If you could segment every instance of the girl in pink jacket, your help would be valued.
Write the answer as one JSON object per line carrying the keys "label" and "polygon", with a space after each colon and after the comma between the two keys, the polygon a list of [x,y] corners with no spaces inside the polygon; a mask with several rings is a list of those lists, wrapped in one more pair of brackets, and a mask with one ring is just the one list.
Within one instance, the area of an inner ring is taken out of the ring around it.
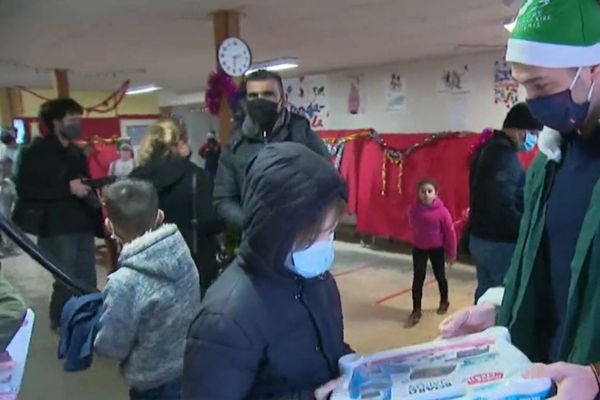
{"label": "girl in pink jacket", "polygon": [[424,179],[418,183],[418,200],[411,208],[409,212],[409,220],[412,233],[413,253],[413,264],[414,270],[412,291],[413,303],[413,310],[408,321],[408,326],[414,326],[419,322],[422,315],[421,305],[423,286],[425,280],[428,260],[431,261],[435,277],[438,283],[441,299],[437,313],[441,315],[446,314],[449,308],[447,279],[445,273],[445,262],[453,263],[456,259],[457,242],[452,219],[450,213],[438,197],[438,188],[436,183],[428,179]]}

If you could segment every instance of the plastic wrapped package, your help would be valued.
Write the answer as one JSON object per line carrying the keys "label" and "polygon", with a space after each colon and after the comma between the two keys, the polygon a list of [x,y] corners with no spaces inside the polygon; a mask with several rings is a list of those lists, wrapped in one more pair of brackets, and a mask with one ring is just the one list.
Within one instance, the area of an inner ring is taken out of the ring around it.
{"label": "plastic wrapped package", "polygon": [[471,400],[529,400],[544,399],[550,396],[552,389],[552,382],[548,379],[522,379],[522,373],[530,367],[531,363],[523,353],[510,343],[510,336],[507,329],[502,327],[494,327],[480,333],[449,340],[442,340],[414,346],[377,353],[367,356],[352,354],[342,357],[339,362],[343,382],[333,394],[330,400],[448,400],[452,399]]}

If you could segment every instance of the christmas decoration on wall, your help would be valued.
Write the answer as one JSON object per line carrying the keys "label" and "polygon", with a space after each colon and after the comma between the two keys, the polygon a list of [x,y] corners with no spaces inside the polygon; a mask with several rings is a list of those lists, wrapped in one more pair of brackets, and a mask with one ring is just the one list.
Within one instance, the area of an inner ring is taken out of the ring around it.
{"label": "christmas decoration on wall", "polygon": [[519,102],[519,86],[512,76],[512,69],[509,63],[508,63],[503,59],[495,61],[494,68],[494,100],[495,104],[503,104],[508,108],[510,108]]}
{"label": "christmas decoration on wall", "polygon": [[[117,108],[123,100],[127,90],[128,90],[130,83],[128,79],[116,90],[100,103],[90,106],[84,106],[84,110],[86,114],[95,113],[108,113],[113,111],[117,109]],[[23,86],[18,86],[18,89],[31,95],[41,100],[46,101],[51,100],[51,99],[36,92],[26,88]]]}
{"label": "christmas decoration on wall", "polygon": [[221,107],[221,102],[224,100],[230,103],[234,100],[238,91],[238,87],[234,79],[219,68],[216,72],[211,73],[208,79],[206,92],[205,95],[205,103],[207,108],[211,115],[217,116]]}
{"label": "christmas decoration on wall", "polygon": [[383,151],[381,177],[381,196],[386,196],[387,180],[387,167],[389,163],[398,166],[398,176],[397,191],[401,196],[403,192],[402,183],[402,178],[404,171],[404,163],[407,158],[416,151],[424,148],[439,140],[454,137],[461,137],[467,134],[467,132],[442,132],[432,134],[420,142],[411,145],[404,149],[393,148],[373,129],[368,131],[361,131],[345,137],[337,139],[323,139],[328,149],[336,167],[339,170],[345,144],[351,141],[362,138],[368,138],[372,139],[379,144]]}

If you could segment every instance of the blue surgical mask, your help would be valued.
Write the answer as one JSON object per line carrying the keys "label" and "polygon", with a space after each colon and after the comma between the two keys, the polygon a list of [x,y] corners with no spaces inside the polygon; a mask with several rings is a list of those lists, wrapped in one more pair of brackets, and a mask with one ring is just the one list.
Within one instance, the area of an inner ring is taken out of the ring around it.
{"label": "blue surgical mask", "polygon": [[588,114],[594,87],[593,83],[590,89],[586,103],[578,104],[572,99],[572,89],[579,78],[581,74],[582,68],[580,67],[570,86],[567,90],[548,96],[527,100],[528,105],[532,114],[543,124],[562,133],[568,133],[580,129],[583,125]]}
{"label": "blue surgical mask", "polygon": [[534,149],[537,143],[538,137],[538,136],[533,133],[529,131],[527,131],[524,139],[521,145],[521,151],[528,152]]}
{"label": "blue surgical mask", "polygon": [[316,242],[309,247],[305,249],[293,252],[292,255],[291,265],[289,267],[292,271],[305,278],[309,279],[314,278],[328,271],[332,266],[334,259],[333,236],[332,234],[327,240]]}

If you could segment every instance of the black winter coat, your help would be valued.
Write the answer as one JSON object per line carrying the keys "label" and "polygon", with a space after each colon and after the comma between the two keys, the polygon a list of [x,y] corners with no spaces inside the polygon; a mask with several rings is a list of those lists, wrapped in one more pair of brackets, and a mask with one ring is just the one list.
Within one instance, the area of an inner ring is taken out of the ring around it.
{"label": "black winter coat", "polygon": [[224,149],[219,161],[215,183],[214,199],[219,215],[232,225],[241,229],[242,224],[242,215],[241,200],[245,178],[246,168],[250,160],[268,143],[289,141],[303,144],[329,161],[330,155],[321,138],[311,130],[309,121],[305,118],[286,110],[269,135],[262,131],[247,116],[241,127],[236,130]]}
{"label": "black winter coat", "polygon": [[87,163],[84,153],[72,143],[65,148],[54,134],[49,134],[44,137],[35,139],[33,143],[22,152],[20,165],[16,181],[16,187],[20,202],[35,204],[36,208],[43,210],[43,215],[40,236],[44,237],[71,234],[88,233],[92,234],[103,225],[100,210],[89,206],[85,201],[71,194],[70,187],[70,180],[89,178]]}
{"label": "black winter coat", "polygon": [[[223,228],[223,223],[219,218],[212,204],[212,183],[203,170],[187,159],[176,157],[163,159],[154,158],[138,167],[131,173],[130,177],[151,181],[157,189],[159,197],[159,205],[165,215],[165,222],[176,224],[191,251],[200,275],[201,288],[206,289],[217,276],[219,266],[216,259],[218,248],[218,242],[216,236]],[[198,219],[197,230],[197,248],[194,252],[193,233],[193,192],[192,179],[196,175],[196,210]]]}
{"label": "black winter coat", "polygon": [[499,242],[516,242],[518,237],[520,222],[523,211],[523,193],[525,182],[525,171],[517,155],[517,150],[513,142],[503,132],[498,131],[474,154],[470,171],[470,224],[471,233],[482,239]]}
{"label": "black winter coat", "polygon": [[345,184],[328,160],[300,145],[293,143],[279,143],[266,146],[251,164],[244,196],[244,233],[239,256],[209,290],[199,314],[189,330],[184,363],[183,400],[222,400],[279,398],[294,399],[312,399],[313,389],[338,376],[338,358],[351,351],[344,341],[341,301],[336,283],[330,272],[313,279],[303,279],[284,267],[299,231],[316,219],[318,212],[336,197],[347,197]]}

